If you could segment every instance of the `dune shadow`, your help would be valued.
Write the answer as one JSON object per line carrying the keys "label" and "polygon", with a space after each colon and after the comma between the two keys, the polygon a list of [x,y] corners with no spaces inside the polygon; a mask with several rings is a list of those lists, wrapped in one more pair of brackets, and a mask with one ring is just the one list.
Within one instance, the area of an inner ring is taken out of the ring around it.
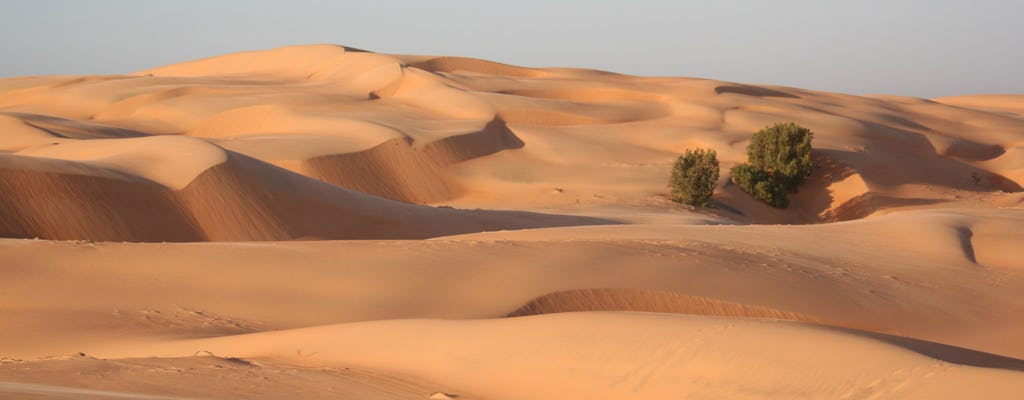
{"label": "dune shadow", "polygon": [[798,96],[780,91],[755,86],[739,85],[724,85],[715,88],[716,94],[724,94],[729,93],[757,97],[769,97],[792,98],[800,98]]}
{"label": "dune shadow", "polygon": [[904,207],[933,205],[946,202],[946,200],[940,199],[918,198],[902,198],[887,196],[872,192],[868,192],[850,199],[841,205],[830,210],[825,215],[826,221],[845,221],[865,218],[873,213],[882,209]]}
{"label": "dune shadow", "polygon": [[[443,206],[437,207],[394,200],[346,188],[275,166],[257,159],[229,151],[230,161],[217,167],[219,171],[207,171],[179,193],[200,225],[215,227],[225,231],[226,236],[207,239],[211,241],[270,240],[423,239],[444,236],[502,230],[512,230],[570,226],[620,224],[616,221],[592,217],[503,210],[459,209]],[[265,232],[262,236],[253,237],[254,233]]]}
{"label": "dune shadow", "polygon": [[966,258],[971,262],[977,264],[974,247],[972,242],[973,232],[972,230],[966,227],[960,227],[956,229],[958,238],[960,242],[961,248]]}
{"label": "dune shadow", "polygon": [[436,57],[409,64],[410,66],[416,68],[432,72],[443,72],[447,73],[458,72],[469,72],[521,78],[535,78],[543,76],[547,73],[545,71],[484,60],[464,57]]}
{"label": "dune shadow", "polygon": [[369,240],[423,239],[476,232],[569,226],[618,224],[613,220],[573,215],[561,215],[519,211],[457,209],[400,202],[348,189],[287,170],[239,153],[227,152],[227,161],[209,168],[201,173],[182,189],[172,189],[142,178],[86,164],[21,156],[0,156],[0,193],[6,194],[0,204],[0,237],[129,242],[171,242],[364,239]]}
{"label": "dune shadow", "polygon": [[869,143],[857,151],[831,149],[822,151],[847,165],[861,175],[865,181],[875,185],[895,187],[900,185],[917,184],[978,192],[994,192],[998,191],[1014,193],[1024,190],[1020,184],[994,171],[981,168],[969,162],[990,160],[1006,153],[1001,146],[980,144],[957,138],[945,149],[937,149],[928,136],[909,130],[880,124],[859,119],[854,119],[867,129],[862,135]]}
{"label": "dune shadow", "polygon": [[770,307],[745,304],[698,296],[689,295],[675,291],[633,288],[593,288],[553,292],[533,299],[505,316],[512,317],[557,313],[591,311],[627,311],[736,317],[769,318],[809,322],[820,322],[815,317]]}
{"label": "dune shadow", "polygon": [[150,134],[134,130],[85,121],[74,120],[45,115],[13,112],[3,113],[19,119],[28,125],[44,131],[56,137],[63,138],[84,140],[91,139],[108,139],[129,138],[150,136]]}
{"label": "dune shadow", "polygon": [[928,357],[951,363],[975,367],[992,368],[1017,371],[1024,371],[1024,360],[940,343],[868,331],[864,331],[838,327],[837,330],[877,340],[907,349]]}
{"label": "dune shadow", "polygon": [[450,136],[418,146],[409,138],[394,138],[364,151],[318,156],[304,161],[310,177],[341,187],[397,201],[420,204],[448,200],[458,196],[461,186],[444,171],[448,166],[503,151],[523,148],[525,144],[508,126],[504,120],[496,117],[478,131]]}

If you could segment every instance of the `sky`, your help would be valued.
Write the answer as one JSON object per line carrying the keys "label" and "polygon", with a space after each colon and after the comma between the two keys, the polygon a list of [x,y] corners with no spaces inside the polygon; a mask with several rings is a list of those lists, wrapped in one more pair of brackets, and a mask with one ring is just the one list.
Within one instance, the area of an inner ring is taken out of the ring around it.
{"label": "sky", "polygon": [[403,1],[123,0],[0,0],[0,77],[59,74],[117,74],[226,53],[299,44],[334,43],[384,53],[444,55],[474,57],[518,65],[582,67],[649,76],[684,76],[862,94],[892,94],[927,97],[980,93],[1024,93],[1024,0],[901,0],[827,1],[807,0],[603,1],[599,0]]}

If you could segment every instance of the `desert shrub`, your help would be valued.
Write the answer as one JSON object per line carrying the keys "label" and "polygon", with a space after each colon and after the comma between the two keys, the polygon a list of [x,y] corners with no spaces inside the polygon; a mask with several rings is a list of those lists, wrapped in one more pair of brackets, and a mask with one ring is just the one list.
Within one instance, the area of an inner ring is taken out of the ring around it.
{"label": "desert shrub", "polygon": [[670,198],[675,201],[697,206],[705,207],[709,205],[717,181],[720,173],[716,151],[700,149],[695,150],[687,149],[683,155],[679,156],[675,162],[670,179],[669,185],[671,189]]}
{"label": "desert shrub", "polygon": [[794,192],[799,185],[811,174],[813,167],[811,159],[811,142],[814,134],[810,130],[795,123],[794,122],[776,124],[762,129],[753,135],[747,149],[749,163],[764,170],[785,187],[787,191]]}
{"label": "desert shrub", "polygon": [[786,208],[788,205],[787,193],[784,187],[772,178],[764,169],[744,163],[733,167],[731,171],[732,180],[747,193],[757,199],[761,200],[774,207],[781,208]]}
{"label": "desert shrub", "polygon": [[813,164],[811,160],[811,144],[813,132],[793,122],[776,124],[762,129],[753,135],[747,148],[748,163],[738,165],[732,169],[732,179],[745,192],[777,208],[784,208],[788,206],[787,192],[796,192],[799,185],[803,183],[813,170]]}

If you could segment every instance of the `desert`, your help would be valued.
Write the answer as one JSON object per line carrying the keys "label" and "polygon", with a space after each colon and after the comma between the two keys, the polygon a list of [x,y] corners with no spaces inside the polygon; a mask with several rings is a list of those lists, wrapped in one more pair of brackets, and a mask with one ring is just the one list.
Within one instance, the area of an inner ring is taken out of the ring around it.
{"label": "desert", "polygon": [[[850,94],[697,78],[636,76],[582,68],[530,68],[465,57],[387,54],[338,45],[300,45],[221,55],[118,75],[28,76],[0,80],[0,399],[345,398],[372,399],[659,399],[663,398],[812,399],[1024,399],[1024,95],[1000,94],[929,98]],[[751,197],[733,181],[728,169],[745,161],[752,133],[779,122],[795,122],[813,131],[812,172],[782,209]],[[667,184],[676,157],[691,148],[714,149],[722,166],[709,208],[672,202]]]}

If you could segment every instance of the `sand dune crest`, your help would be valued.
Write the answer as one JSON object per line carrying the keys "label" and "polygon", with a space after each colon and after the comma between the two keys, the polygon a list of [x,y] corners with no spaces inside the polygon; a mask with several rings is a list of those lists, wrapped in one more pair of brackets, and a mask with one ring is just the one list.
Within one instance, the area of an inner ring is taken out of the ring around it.
{"label": "sand dune crest", "polygon": [[508,315],[514,317],[554,313],[590,311],[634,311],[735,317],[768,318],[810,322],[820,322],[816,318],[763,306],[753,306],[667,291],[605,288],[607,289],[585,289],[552,293],[534,299]]}

